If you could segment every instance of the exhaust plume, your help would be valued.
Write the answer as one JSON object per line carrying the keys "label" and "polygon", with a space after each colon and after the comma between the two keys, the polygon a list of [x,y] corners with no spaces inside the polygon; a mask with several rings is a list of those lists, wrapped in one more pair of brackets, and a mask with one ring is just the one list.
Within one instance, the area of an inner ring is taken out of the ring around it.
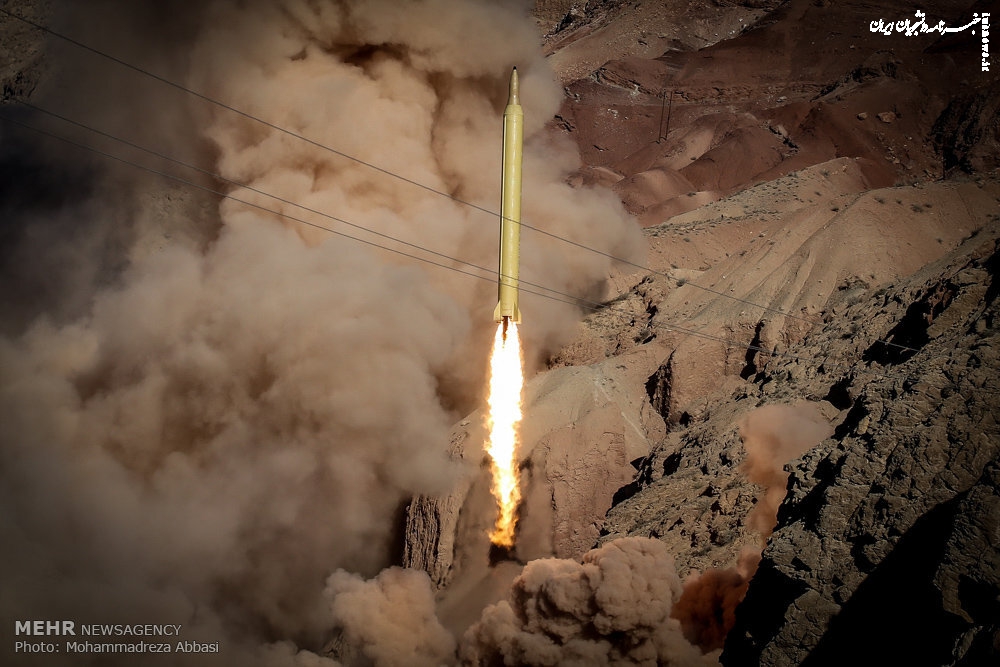
{"label": "exhaust plume", "polygon": [[[222,664],[333,664],[319,655],[335,632],[369,660],[388,663],[359,617],[349,617],[335,600],[354,591],[346,574],[333,576],[324,598],[323,580],[339,569],[369,578],[396,561],[399,509],[411,495],[444,493],[464,471],[446,457],[449,424],[480,402],[488,328],[496,284],[417,263],[291,223],[228,200],[209,211],[185,193],[150,180],[108,177],[103,188],[87,189],[58,213],[84,229],[118,227],[122,252],[86,254],[94,279],[70,311],[53,316],[45,303],[0,344],[0,529],[5,536],[4,572],[13,573],[0,605],[4,623],[16,618],[75,618],[82,622],[183,623],[185,639],[223,642]],[[122,28],[127,41],[100,29],[102,13],[65,24],[97,46],[153,68],[169,60],[168,72],[186,71],[186,84],[253,115],[457,197],[492,208],[499,188],[499,118],[508,70],[516,61],[533,104],[524,164],[525,221],[609,253],[634,258],[642,238],[611,192],[570,189],[565,176],[579,165],[574,149],[542,132],[562,96],[540,53],[536,31],[523,6],[484,1],[241,2],[218,0],[168,34],[195,35],[145,62],[136,30],[165,30],[172,12]],[[231,113],[145,81],[137,94],[133,77],[88,57],[59,59],[60,78],[80,81],[66,95],[54,86],[42,97],[47,107],[169,154],[188,137],[175,127],[191,124],[205,140],[196,153],[227,178],[488,268],[496,257],[495,218]],[[525,230],[522,278],[578,295],[599,292],[611,263],[607,259]],[[567,335],[575,309],[525,297],[521,307],[533,311],[532,349],[543,355]],[[396,573],[375,580],[373,620],[394,604],[424,608],[420,585]],[[237,188],[234,195],[300,217],[315,218],[295,207]],[[419,655],[447,654],[447,641],[431,630]],[[45,211],[19,219],[26,236],[47,224]]]}
{"label": "exhaust plume", "polygon": [[356,653],[363,655],[375,667],[389,667],[408,665],[415,667],[433,667],[451,661],[455,648],[455,639],[440,623],[435,615],[434,595],[429,577],[421,571],[393,567],[384,570],[372,580],[366,581],[357,575],[339,569],[329,578],[326,591],[332,608],[335,627],[341,630],[343,641]]}
{"label": "exhaust plume", "polygon": [[529,562],[513,585],[508,599],[485,609],[479,621],[465,633],[459,652],[462,664],[573,665],[628,665],[651,664],[682,667],[719,665],[715,655],[704,655],[684,638],[678,621],[670,617],[671,607],[681,594],[681,584],[664,543],[648,538],[621,538],[585,554],[581,562],[561,559],[542,559]]}
{"label": "exhaust plume", "polygon": [[520,492],[518,474],[518,427],[522,417],[521,406],[523,379],[520,341],[516,323],[512,321],[497,326],[490,363],[488,430],[489,434],[486,448],[491,460],[492,479],[491,490],[498,503],[498,515],[490,539],[493,544],[510,550],[514,545],[517,506],[520,500]]}

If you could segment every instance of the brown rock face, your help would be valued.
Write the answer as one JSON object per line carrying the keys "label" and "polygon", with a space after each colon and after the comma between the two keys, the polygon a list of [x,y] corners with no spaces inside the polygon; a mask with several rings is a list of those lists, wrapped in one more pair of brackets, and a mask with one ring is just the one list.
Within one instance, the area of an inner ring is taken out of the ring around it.
{"label": "brown rock face", "polygon": [[[849,375],[839,386],[850,407],[835,436],[790,465],[788,495],[780,509],[777,526],[721,656],[724,664],[840,664],[859,657],[858,646],[869,664],[986,665],[998,660],[1000,561],[998,473],[1000,466],[1000,427],[997,422],[998,387],[996,369],[1000,363],[997,298],[998,243],[993,229],[982,242],[968,241],[961,252],[886,294],[883,301],[857,313],[871,323],[870,331],[903,348],[874,343],[863,354],[881,374],[860,388]],[[877,331],[881,313],[898,313],[898,325],[885,332]]]}
{"label": "brown rock face", "polygon": [[[0,103],[11,101],[26,100],[31,97],[39,81],[43,67],[43,33],[22,22],[4,16],[0,28],[0,36],[4,43],[5,56],[0,64]],[[49,8],[49,3],[36,0],[15,0],[4,4],[4,9],[32,21],[45,21]]]}
{"label": "brown rock face", "polygon": [[995,82],[985,90],[960,94],[949,104],[936,121],[933,128],[933,138],[942,154],[945,169],[959,169],[969,173],[995,169],[1000,162],[1000,124],[997,120],[1000,115],[1000,83]]}
{"label": "brown rock face", "polygon": [[[407,564],[427,570],[439,588],[439,612],[451,629],[464,632],[484,607],[491,609],[466,636],[469,663],[515,659],[503,646],[540,643],[560,656],[577,630],[554,636],[533,614],[566,611],[550,600],[557,568],[577,573],[578,565],[534,560],[554,556],[575,560],[597,541],[599,550],[639,536],[663,542],[684,584],[670,611],[688,641],[708,654],[724,645],[724,664],[798,665],[861,663],[975,665],[996,662],[1000,578],[997,422],[996,225],[995,122],[997,91],[969,68],[968,44],[928,51],[926,44],[869,33],[867,21],[899,12],[879,6],[794,0],[721,36],[702,33],[698,11],[685,13],[686,41],[659,27],[659,6],[641,28],[627,2],[546,3],[550,60],[566,85],[566,99],[553,127],[578,142],[585,164],[570,180],[612,188],[646,229],[652,273],[617,277],[619,289],[530,385],[521,472],[524,494],[516,559],[490,567],[485,535],[492,512],[476,416],[457,427],[455,453],[470,463],[467,482],[447,497],[415,499],[409,510]],[[971,3],[949,2],[939,10],[959,16]],[[817,427],[806,439],[790,437],[805,421]],[[733,21],[758,17],[743,2]],[[487,607],[514,584],[505,606]],[[975,171],[979,179],[954,178],[956,171]]]}

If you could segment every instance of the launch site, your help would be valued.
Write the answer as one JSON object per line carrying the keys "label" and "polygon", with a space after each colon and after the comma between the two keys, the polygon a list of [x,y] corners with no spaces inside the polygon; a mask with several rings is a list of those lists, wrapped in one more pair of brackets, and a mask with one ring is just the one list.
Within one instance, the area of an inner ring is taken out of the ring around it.
{"label": "launch site", "polygon": [[0,568],[0,664],[30,667],[793,667],[835,666],[982,667],[1000,664],[1000,100],[990,1],[777,0],[0,0]]}

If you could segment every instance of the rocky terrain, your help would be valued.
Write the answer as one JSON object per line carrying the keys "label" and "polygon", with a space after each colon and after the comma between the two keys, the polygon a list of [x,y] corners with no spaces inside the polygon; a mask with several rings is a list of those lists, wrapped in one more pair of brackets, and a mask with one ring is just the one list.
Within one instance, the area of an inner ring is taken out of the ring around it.
{"label": "rocky terrain", "polygon": [[995,660],[1000,629],[996,594],[998,558],[1000,432],[997,422],[997,349],[996,312],[998,245],[995,223],[966,241],[957,250],[872,299],[846,308],[843,317],[803,343],[818,353],[846,345],[865,370],[832,368],[828,379],[795,361],[775,363],[755,380],[758,389],[774,384],[776,395],[820,397],[845,410],[833,436],[789,464],[788,492],[779,510],[776,525],[721,659],[724,664],[832,664],[856,655],[850,644],[866,646],[866,660],[930,664],[986,665]]}
{"label": "rocky terrain", "polygon": [[[895,5],[789,2],[777,7],[729,7],[747,28],[732,39],[655,46],[620,37],[637,25],[656,32],[658,16],[622,2],[573,5],[546,39],[568,94],[555,126],[578,142],[585,161],[576,178],[611,187],[647,228],[649,274],[624,267],[607,302],[586,318],[577,335],[528,386],[522,444],[525,497],[516,559],[580,558],[589,548],[633,535],[664,541],[686,586],[673,611],[688,639],[727,665],[836,664],[850,659],[863,644],[874,663],[989,665],[1000,649],[996,468],[998,452],[995,310],[998,214],[996,83],[972,70],[968,39],[892,43],[892,49],[858,17],[901,13]],[[410,506],[406,563],[427,569],[441,588],[443,614],[500,598],[503,588],[484,584],[515,577],[512,563],[487,564],[487,478],[479,463],[482,416],[474,414],[456,427],[452,450],[470,466],[469,484],[445,499],[419,499]],[[617,36],[591,51],[584,45],[602,32]],[[450,627],[460,633],[472,619],[455,614]],[[950,16],[973,10],[971,3],[953,3]],[[699,23],[676,21],[695,37]],[[819,41],[826,58],[809,58]],[[670,101],[669,127],[660,111]]]}
{"label": "rocky terrain", "polygon": [[[5,21],[3,32],[5,44],[5,57],[0,69],[0,82],[3,88],[2,100],[29,98],[36,87],[44,69],[42,54],[43,48],[37,34],[28,25],[14,21]],[[43,2],[9,2],[4,4],[4,9],[21,12],[23,16],[32,20],[44,19],[48,10],[47,4]]]}
{"label": "rocky terrain", "polygon": [[[249,229],[247,212],[184,187],[124,179],[100,186],[91,162],[63,167],[56,152],[36,150],[12,130],[4,134],[4,330],[0,361],[18,382],[3,386],[4,461],[20,511],[80,536],[95,516],[94,540],[123,546],[111,556],[86,541],[70,549],[0,513],[0,529],[15,538],[11,568],[63,574],[86,608],[101,590],[114,609],[169,609],[209,640],[231,636],[229,662],[252,665],[822,665],[842,663],[975,666],[1000,663],[1000,282],[1000,84],[980,69],[976,34],[886,35],[869,31],[870,21],[912,18],[915,8],[899,2],[537,0],[530,18],[538,46],[563,93],[550,117],[529,120],[552,146],[574,146],[581,159],[552,158],[565,172],[533,168],[567,221],[536,201],[527,221],[571,235],[596,200],[606,235],[624,220],[646,254],[595,269],[556,244],[551,262],[526,243],[527,265],[584,273],[576,320],[522,306],[529,364],[519,456],[522,495],[516,547],[504,554],[488,545],[493,513],[482,409],[463,414],[478,402],[483,337],[448,299],[491,300],[493,286],[410,293],[424,284],[389,261],[364,278],[357,251],[317,256],[276,235],[235,247],[232,229]],[[378,164],[404,149],[428,158],[423,170],[463,196],[492,191],[479,184],[481,111],[503,103],[480,89],[496,72],[466,74],[467,52],[425,78],[400,74],[453,45],[452,24],[390,34],[395,10],[373,15],[366,42],[310,3],[290,2],[249,31],[279,55],[269,62],[221,29],[193,53],[220,69],[214,79],[183,58],[152,60],[201,84],[321,133],[341,117],[314,103],[314,77],[337,59],[366,113],[401,90],[408,114],[428,103],[427,151],[406,121],[395,143],[357,140]],[[199,164],[233,172],[325,209],[338,182],[353,187],[333,204],[393,224],[434,220],[459,254],[494,250],[462,238],[467,219],[314,152],[199,109],[172,117],[167,103],[162,116]],[[17,102],[36,99],[61,47],[1,15],[3,112],[32,118]],[[97,450],[79,469],[107,473],[98,486],[80,482],[70,464],[51,482],[22,440],[51,462]],[[110,0],[94,15],[150,28],[184,3],[122,13]],[[984,0],[948,0],[926,11],[953,26],[990,7]],[[33,20],[84,15],[32,0],[10,0],[0,6]],[[86,203],[127,189],[133,196],[95,208],[115,225],[76,225]],[[212,5],[156,34],[164,47],[212,17]],[[34,476],[68,490],[63,501],[29,503]],[[123,53],[143,53],[142,31],[125,33]],[[149,527],[151,515],[187,528],[176,536]],[[98,575],[61,554],[77,550],[96,561]],[[330,130],[331,142],[355,139],[360,125]],[[137,311],[167,324],[130,328]],[[590,228],[588,244],[625,248]],[[82,440],[48,451],[79,426]],[[125,103],[108,117],[135,123]],[[264,38],[278,23],[286,28],[274,46]],[[380,118],[396,131],[397,107]],[[53,609],[58,591],[32,609]],[[79,33],[98,40],[103,22]],[[370,5],[341,1],[361,15]],[[121,590],[106,582],[126,572]]]}

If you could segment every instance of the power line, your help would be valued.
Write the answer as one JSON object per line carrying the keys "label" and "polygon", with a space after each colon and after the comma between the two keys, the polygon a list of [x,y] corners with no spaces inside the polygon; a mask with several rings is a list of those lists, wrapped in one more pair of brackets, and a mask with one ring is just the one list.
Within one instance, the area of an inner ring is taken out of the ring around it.
{"label": "power line", "polygon": [[[331,214],[309,207],[260,189],[248,184],[228,178],[220,174],[176,158],[61,115],[25,101],[17,101],[20,105],[39,112],[124,145],[232,185],[295,207],[368,233],[436,256],[490,274],[490,280],[497,278],[509,278],[517,281],[519,285],[526,285],[582,302],[582,298],[543,285],[502,273],[498,274],[496,269],[485,267],[382,232],[349,221]],[[214,190],[209,190],[213,194],[235,199]],[[126,163],[144,170],[145,167],[128,162]],[[279,215],[283,215],[266,207],[264,210]],[[79,148],[90,148],[76,143]],[[289,218],[296,221],[311,224],[294,218]],[[324,227],[319,227],[326,231],[334,231]],[[238,202],[247,203],[237,198]],[[166,175],[155,171],[159,175]]]}
{"label": "power line", "polygon": [[[454,202],[503,219],[500,213],[424,184],[324,144],[282,127],[142,68],[4,9],[0,7],[0,12],[75,46],[223,109],[324,150],[429,192],[446,198]],[[611,254],[520,221],[510,220],[520,226],[628,266],[673,280],[671,275]],[[819,324],[815,320],[790,313],[691,282],[686,282],[688,286],[782,316],[805,322],[812,326]],[[884,345],[912,351],[917,350],[900,344],[879,340]]]}
{"label": "power line", "polygon": [[[418,250],[497,276],[496,269],[485,267],[375,230],[371,228],[356,224],[344,219],[267,192],[245,183],[234,180],[152,149],[84,124],[25,101],[18,101],[18,104],[143,152],[211,177],[237,187],[245,189],[345,225]],[[561,296],[577,299],[577,297],[533,282],[499,273],[499,278],[511,278],[521,284],[552,292]],[[334,231],[324,227],[319,227],[325,231]],[[212,193],[225,196],[213,189]],[[263,209],[273,213],[272,209]]]}
{"label": "power line", "polygon": [[[14,119],[0,114],[0,119],[37,133],[115,161],[217,196],[235,201],[268,213],[319,229],[415,260],[482,280],[495,282],[496,278],[477,274],[341,232],[213,189],[165,172],[154,169]],[[831,362],[829,358],[819,359],[766,349],[758,345],[749,344],[686,328],[675,324],[651,322],[648,326],[719,342],[731,349],[752,350],[771,357],[777,357],[824,367],[832,366],[850,371],[858,368],[858,364],[849,364],[841,362]],[[634,313],[606,304],[599,303],[557,291],[543,286],[538,287],[569,299],[524,289],[519,291],[555,301],[586,308],[592,311],[607,310],[634,318]],[[878,377],[904,381],[911,378],[875,372],[866,367],[868,372]],[[419,249],[440,254],[413,244],[409,244]],[[89,129],[83,124],[73,123]],[[101,133],[110,138],[115,137]]]}
{"label": "power line", "polygon": [[[132,167],[179,183],[225,199],[231,200],[276,216],[318,229],[386,251],[495,284],[499,278],[493,269],[482,269],[490,272],[491,276],[484,276],[438,262],[332,229],[328,227],[242,199],[238,197],[138,163],[14,119],[0,114],[0,119],[23,128]],[[578,306],[595,303],[555,289],[521,280],[519,282],[551,292],[556,296],[522,288],[518,291],[571,305]],[[400,240],[399,242],[423,251],[473,267],[478,266],[421,246]],[[319,214],[378,235],[395,240],[394,238],[366,228],[323,213]],[[596,304],[599,309],[603,304]]]}
{"label": "power line", "polygon": [[480,279],[495,282],[496,278],[479,275],[425,258],[414,255],[364,239],[357,237],[281,212],[193,182],[174,175],[145,166],[107,152],[5,116],[0,116],[0,120],[14,124],[26,129],[121,163],[174,181],[203,191],[230,200],[306,225],[316,228],[384,250]]}
{"label": "power line", "polygon": [[[302,205],[290,200],[267,192],[175,158],[29,103],[21,101],[21,105],[125,145],[206,175],[332,220],[433,255],[495,275],[493,270],[377,231],[365,226],[352,223],[342,218]],[[547,291],[564,298],[556,301],[588,309],[595,312],[604,308],[623,313],[627,312],[593,301],[525,280],[517,280],[521,284]],[[723,342],[728,346],[754,350],[764,354],[785,356],[802,361],[803,359],[794,355],[782,354],[749,344],[730,341],[714,335],[697,332],[674,325],[662,325],[667,329]],[[201,187],[182,179],[162,173],[125,160],[126,164],[177,180],[193,187]],[[205,189],[213,194],[224,196],[242,203],[248,202],[210,189]],[[262,210],[280,216],[284,215],[269,208],[257,206]],[[527,293],[545,297],[542,293],[519,288]],[[291,216],[283,216],[304,224],[312,224]],[[312,225],[326,231],[334,231],[324,226]],[[72,141],[79,148],[90,148]],[[119,158],[107,154],[100,153],[114,159]],[[417,257],[403,252],[406,257]],[[351,236],[345,236],[350,239],[361,240]],[[500,273],[499,277],[512,277]],[[493,281],[492,277],[480,277]],[[376,247],[389,249],[380,245]]]}

